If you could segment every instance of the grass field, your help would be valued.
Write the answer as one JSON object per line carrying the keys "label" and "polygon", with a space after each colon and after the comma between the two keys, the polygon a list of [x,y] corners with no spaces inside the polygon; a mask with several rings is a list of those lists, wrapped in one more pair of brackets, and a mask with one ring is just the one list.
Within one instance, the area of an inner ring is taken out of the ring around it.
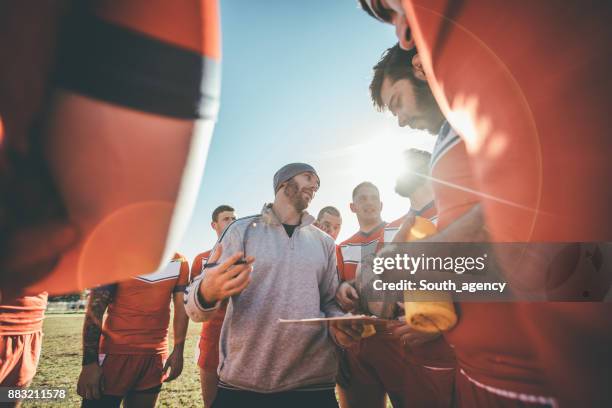
{"label": "grass field", "polygon": [[[60,403],[23,402],[22,407],[28,408],[39,407],[43,408],[54,407],[79,407],[81,400],[76,391],[76,386],[81,366],[81,352],[82,348],[81,335],[84,314],[76,313],[72,314],[47,314],[44,321],[42,353],[37,373],[31,387],[58,387],[67,388],[68,398]],[[200,393],[199,373],[198,368],[194,360],[194,354],[201,325],[190,322],[185,351],[184,369],[180,377],[172,382],[164,384],[156,407],[179,407],[186,408],[203,406]],[[389,402],[386,408],[393,408]]]}
{"label": "grass field", "polygon": [[[76,392],[76,386],[81,366],[81,333],[84,314],[47,314],[44,324],[44,333],[42,353],[37,373],[33,381],[32,387],[65,387],[68,391],[68,398],[60,404],[47,403],[23,402],[22,407],[80,407],[80,398]],[[185,360],[182,375],[174,381],[164,385],[157,406],[162,407],[199,407],[203,405],[200,394],[199,372],[194,360],[194,353],[200,330],[200,324],[190,323],[187,342],[185,350]]]}

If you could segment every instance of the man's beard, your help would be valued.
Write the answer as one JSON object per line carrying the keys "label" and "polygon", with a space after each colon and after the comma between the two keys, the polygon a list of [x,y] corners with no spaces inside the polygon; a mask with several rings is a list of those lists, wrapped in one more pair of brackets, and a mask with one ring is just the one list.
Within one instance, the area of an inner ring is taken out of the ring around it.
{"label": "man's beard", "polygon": [[426,87],[418,88],[415,96],[416,96],[417,105],[421,111],[426,121],[426,129],[433,134],[438,134],[440,127],[445,119],[430,89],[427,85]]}
{"label": "man's beard", "polygon": [[302,194],[301,194],[303,190],[300,190],[298,184],[293,179],[288,181],[285,187],[284,192],[285,195],[289,200],[291,204],[299,214],[303,211],[308,207],[309,203],[306,199],[304,199]]}

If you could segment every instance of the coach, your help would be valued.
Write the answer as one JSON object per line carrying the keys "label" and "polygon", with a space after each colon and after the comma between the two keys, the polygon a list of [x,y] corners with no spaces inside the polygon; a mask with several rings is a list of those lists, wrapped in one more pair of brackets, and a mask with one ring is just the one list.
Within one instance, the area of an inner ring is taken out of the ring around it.
{"label": "coach", "polygon": [[[315,169],[304,163],[292,163],[281,168],[274,176],[273,184],[275,195],[274,203],[265,205],[260,214],[239,219],[227,227],[213,252],[213,258],[220,263],[218,267],[209,268],[188,287],[186,303],[189,316],[196,321],[207,320],[224,301],[228,301],[227,310],[220,337],[219,390],[212,408],[239,407],[250,405],[272,407],[337,407],[334,391],[337,362],[334,345],[324,325],[279,324],[279,319],[295,319],[343,315],[334,299],[338,283],[334,240],[313,225],[314,218],[305,211],[319,187],[320,181]],[[243,256],[247,263],[234,265]]]}

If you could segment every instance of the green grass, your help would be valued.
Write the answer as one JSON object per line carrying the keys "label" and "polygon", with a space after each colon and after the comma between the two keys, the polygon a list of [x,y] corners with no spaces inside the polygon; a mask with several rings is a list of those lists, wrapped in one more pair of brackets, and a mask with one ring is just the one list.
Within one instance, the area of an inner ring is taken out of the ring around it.
{"label": "green grass", "polygon": [[[76,386],[81,366],[81,333],[84,314],[48,314],[45,319],[42,353],[37,373],[31,387],[65,387],[68,391],[68,398],[61,403],[24,402],[21,406],[26,408],[35,407],[79,407],[81,399],[76,392]],[[164,384],[156,407],[199,407],[203,405],[201,399],[198,367],[194,360],[195,349],[200,330],[200,324],[190,323],[185,351],[184,369],[180,377],[172,382]]]}
{"label": "green grass", "polygon": [[[47,314],[44,323],[42,353],[37,373],[31,387],[62,387],[68,390],[68,398],[60,403],[23,402],[22,407],[29,408],[39,407],[43,408],[54,407],[80,407],[81,400],[76,391],[76,386],[81,366],[81,335],[84,313],[69,313],[65,314]],[[194,353],[201,326],[192,322],[189,327],[184,358],[184,368],[180,377],[172,382],[164,384],[156,407],[177,407],[186,408],[203,406],[200,393],[199,370],[194,360]],[[392,408],[389,402],[386,407]]]}

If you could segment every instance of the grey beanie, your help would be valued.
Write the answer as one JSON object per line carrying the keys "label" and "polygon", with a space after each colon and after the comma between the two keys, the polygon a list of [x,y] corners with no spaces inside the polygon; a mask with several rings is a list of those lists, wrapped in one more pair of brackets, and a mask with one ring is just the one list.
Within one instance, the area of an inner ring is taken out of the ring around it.
{"label": "grey beanie", "polygon": [[307,164],[303,163],[291,163],[284,166],[275,173],[273,180],[273,184],[275,195],[282,183],[301,173],[306,172],[310,172],[314,173],[317,178],[320,186],[320,179],[317,173],[313,167]]}

